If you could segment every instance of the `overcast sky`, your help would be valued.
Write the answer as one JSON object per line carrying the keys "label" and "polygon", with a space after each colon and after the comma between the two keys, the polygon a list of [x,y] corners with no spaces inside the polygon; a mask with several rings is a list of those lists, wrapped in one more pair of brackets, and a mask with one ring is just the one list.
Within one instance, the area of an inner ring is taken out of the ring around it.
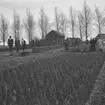
{"label": "overcast sky", "polygon": [[[82,10],[83,5],[84,1],[85,0],[0,0],[0,14],[3,13],[4,15],[9,21],[11,24],[13,17],[13,9],[14,9],[20,14],[21,18],[21,19],[25,17],[26,15],[26,8],[32,9],[31,10],[36,20],[38,19],[39,11],[42,5],[44,7],[45,11],[48,15],[51,21],[52,20],[54,19],[54,7],[57,6],[60,10],[61,8],[61,11],[65,12],[66,16],[68,14],[69,6],[71,5],[77,10]],[[104,9],[105,7],[105,0],[88,0],[86,1],[89,6],[90,6],[92,10],[94,10],[94,6],[95,4],[99,6],[98,7],[101,9]]]}

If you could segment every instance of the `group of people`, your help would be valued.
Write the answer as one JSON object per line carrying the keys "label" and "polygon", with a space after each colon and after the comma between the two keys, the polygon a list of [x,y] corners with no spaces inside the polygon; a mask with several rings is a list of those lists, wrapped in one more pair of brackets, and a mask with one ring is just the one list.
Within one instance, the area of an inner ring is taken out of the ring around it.
{"label": "group of people", "polygon": [[[74,40],[73,42],[71,39],[71,41],[68,39],[66,39],[64,43],[65,49],[67,51],[69,51],[69,49],[70,46],[73,47],[79,46],[78,45],[77,41]],[[90,41],[86,40],[86,45],[90,45],[90,49],[89,47],[90,51],[95,51],[96,49],[96,45],[97,41],[94,37],[93,39],[90,39]],[[74,43],[74,41],[75,41],[75,42]],[[72,44],[70,44],[70,43],[71,43]]]}
{"label": "group of people", "polygon": [[79,45],[77,40],[75,39],[71,39],[67,38],[64,42],[65,50],[67,50],[68,52],[69,48],[70,47],[75,47]]}
{"label": "group of people", "polygon": [[[23,51],[25,50],[26,46],[26,42],[23,38],[21,41],[21,43],[18,37],[17,39],[16,37],[15,42],[15,48],[18,53],[21,47]],[[14,41],[11,36],[9,36],[8,43],[9,48],[9,52],[13,52],[13,45]]]}

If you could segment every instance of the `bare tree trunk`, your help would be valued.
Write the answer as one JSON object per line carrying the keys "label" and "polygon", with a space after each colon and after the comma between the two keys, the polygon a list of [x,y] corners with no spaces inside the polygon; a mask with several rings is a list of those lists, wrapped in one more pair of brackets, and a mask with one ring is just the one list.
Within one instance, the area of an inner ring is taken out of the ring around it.
{"label": "bare tree trunk", "polygon": [[74,38],[74,25],[72,25],[72,38]]}
{"label": "bare tree trunk", "polygon": [[2,14],[1,15],[1,24],[0,24],[2,36],[3,44],[4,47],[5,45],[5,43],[7,35],[8,25],[6,20]]}
{"label": "bare tree trunk", "polygon": [[84,13],[83,11],[84,15],[84,23],[85,33],[86,41],[88,39],[89,35],[88,30],[89,26],[91,23],[91,11],[87,4],[86,3],[85,1],[84,3],[84,11],[83,9]]}
{"label": "bare tree trunk", "polygon": [[60,15],[62,15],[58,10],[56,6],[55,8],[55,12],[54,10],[55,14],[55,26],[57,31],[60,32],[60,30],[63,30],[61,29],[62,25],[61,20],[62,16]]}
{"label": "bare tree trunk", "polygon": [[42,39],[45,39],[45,36],[43,31],[42,34]]}
{"label": "bare tree trunk", "polygon": [[81,28],[82,28],[81,25],[79,30],[80,32],[80,38],[82,41],[82,32]]}
{"label": "bare tree trunk", "polygon": [[80,38],[82,41],[84,29],[84,21],[83,14],[80,12],[79,11],[78,18],[78,24],[79,30]]}
{"label": "bare tree trunk", "polygon": [[21,25],[20,21],[20,17],[14,9],[13,18],[12,29],[14,33],[14,37],[16,41],[16,38],[19,38],[20,36]]}
{"label": "bare tree trunk", "polygon": [[15,41],[17,37],[16,30],[14,30],[15,39]]}
{"label": "bare tree trunk", "polygon": [[28,32],[28,36],[29,44],[29,49],[31,47],[30,42],[31,38],[29,37],[31,36],[30,33],[31,32]]}
{"label": "bare tree trunk", "polygon": [[3,32],[3,46],[5,46],[5,32]]}
{"label": "bare tree trunk", "polygon": [[31,47],[30,44],[31,39],[32,39],[35,26],[35,23],[34,18],[30,10],[27,9],[26,13],[27,11],[27,17],[25,21],[24,22],[24,26],[26,30],[28,37],[29,45],[29,49]]}
{"label": "bare tree trunk", "polygon": [[88,26],[86,21],[85,33],[86,37],[86,41],[88,38]]}
{"label": "bare tree trunk", "polygon": [[42,37],[42,39],[45,39],[45,37],[49,30],[49,21],[48,17],[44,11],[43,6],[40,10],[40,17],[38,23],[39,21],[39,27],[41,31]]}
{"label": "bare tree trunk", "polygon": [[99,34],[101,34],[101,25],[99,23]]}
{"label": "bare tree trunk", "polygon": [[102,30],[102,29],[104,26],[103,22],[104,18],[104,14],[101,12],[97,6],[95,6],[95,19],[96,23],[95,24],[98,29],[99,33],[100,35]]}
{"label": "bare tree trunk", "polygon": [[72,33],[72,38],[76,37],[75,36],[74,33],[75,35],[75,30],[76,22],[75,24],[76,18],[75,20],[76,16],[76,13],[73,8],[74,7],[70,7],[70,21]]}
{"label": "bare tree trunk", "polygon": [[88,23],[87,11],[88,13],[86,4],[84,4],[85,8],[84,6],[85,16],[85,31],[86,41],[88,38],[88,24],[87,21]]}
{"label": "bare tree trunk", "polygon": [[63,34],[64,36],[66,34],[66,30],[67,26],[66,24],[67,20],[65,15],[62,11],[61,16],[61,31]]}
{"label": "bare tree trunk", "polygon": [[86,41],[88,39],[87,28],[86,29]]}

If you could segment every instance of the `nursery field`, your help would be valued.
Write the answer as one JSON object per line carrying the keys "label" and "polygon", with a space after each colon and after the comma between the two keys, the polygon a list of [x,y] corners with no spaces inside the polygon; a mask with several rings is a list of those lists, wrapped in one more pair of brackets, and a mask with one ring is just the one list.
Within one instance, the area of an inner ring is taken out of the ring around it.
{"label": "nursery field", "polygon": [[[103,92],[97,90],[101,88],[94,88],[97,87],[101,87],[99,86],[100,76],[103,78],[103,72],[105,72],[103,68],[102,67],[105,60],[105,54],[100,52],[84,53],[78,53],[66,52],[60,49],[61,50],[56,49],[58,50],[50,51],[45,53],[39,54],[36,57],[34,54],[29,56],[23,57],[17,57],[10,59],[11,58],[8,59],[0,60],[0,105],[86,105],[102,105],[102,104],[98,104],[94,97],[97,97],[97,99],[101,99],[99,101],[101,103],[103,102],[105,105],[105,103],[103,100],[102,102],[101,95],[99,95]],[[100,93],[98,96],[96,96],[95,92]],[[103,88],[105,85],[102,84]],[[92,103],[93,101],[94,99],[94,103]]]}

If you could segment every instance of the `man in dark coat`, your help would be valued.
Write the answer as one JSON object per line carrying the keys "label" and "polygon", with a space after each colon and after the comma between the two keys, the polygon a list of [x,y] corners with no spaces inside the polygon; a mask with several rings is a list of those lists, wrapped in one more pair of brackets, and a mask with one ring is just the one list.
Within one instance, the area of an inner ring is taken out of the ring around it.
{"label": "man in dark coat", "polygon": [[93,38],[93,39],[90,40],[90,51],[95,51],[97,49],[95,47],[97,40]]}
{"label": "man in dark coat", "polygon": [[15,43],[15,47],[17,52],[19,52],[20,46],[20,40],[17,38],[16,37]]}
{"label": "man in dark coat", "polygon": [[22,43],[22,47],[23,51],[25,50],[26,46],[26,42],[23,38],[21,42]]}
{"label": "man in dark coat", "polygon": [[9,52],[13,52],[13,40],[11,36],[10,36],[8,40]]}
{"label": "man in dark coat", "polygon": [[69,51],[69,39],[67,38],[64,42],[65,50],[68,51]]}
{"label": "man in dark coat", "polygon": [[96,51],[96,45],[97,41],[94,37],[93,42],[93,50]]}

